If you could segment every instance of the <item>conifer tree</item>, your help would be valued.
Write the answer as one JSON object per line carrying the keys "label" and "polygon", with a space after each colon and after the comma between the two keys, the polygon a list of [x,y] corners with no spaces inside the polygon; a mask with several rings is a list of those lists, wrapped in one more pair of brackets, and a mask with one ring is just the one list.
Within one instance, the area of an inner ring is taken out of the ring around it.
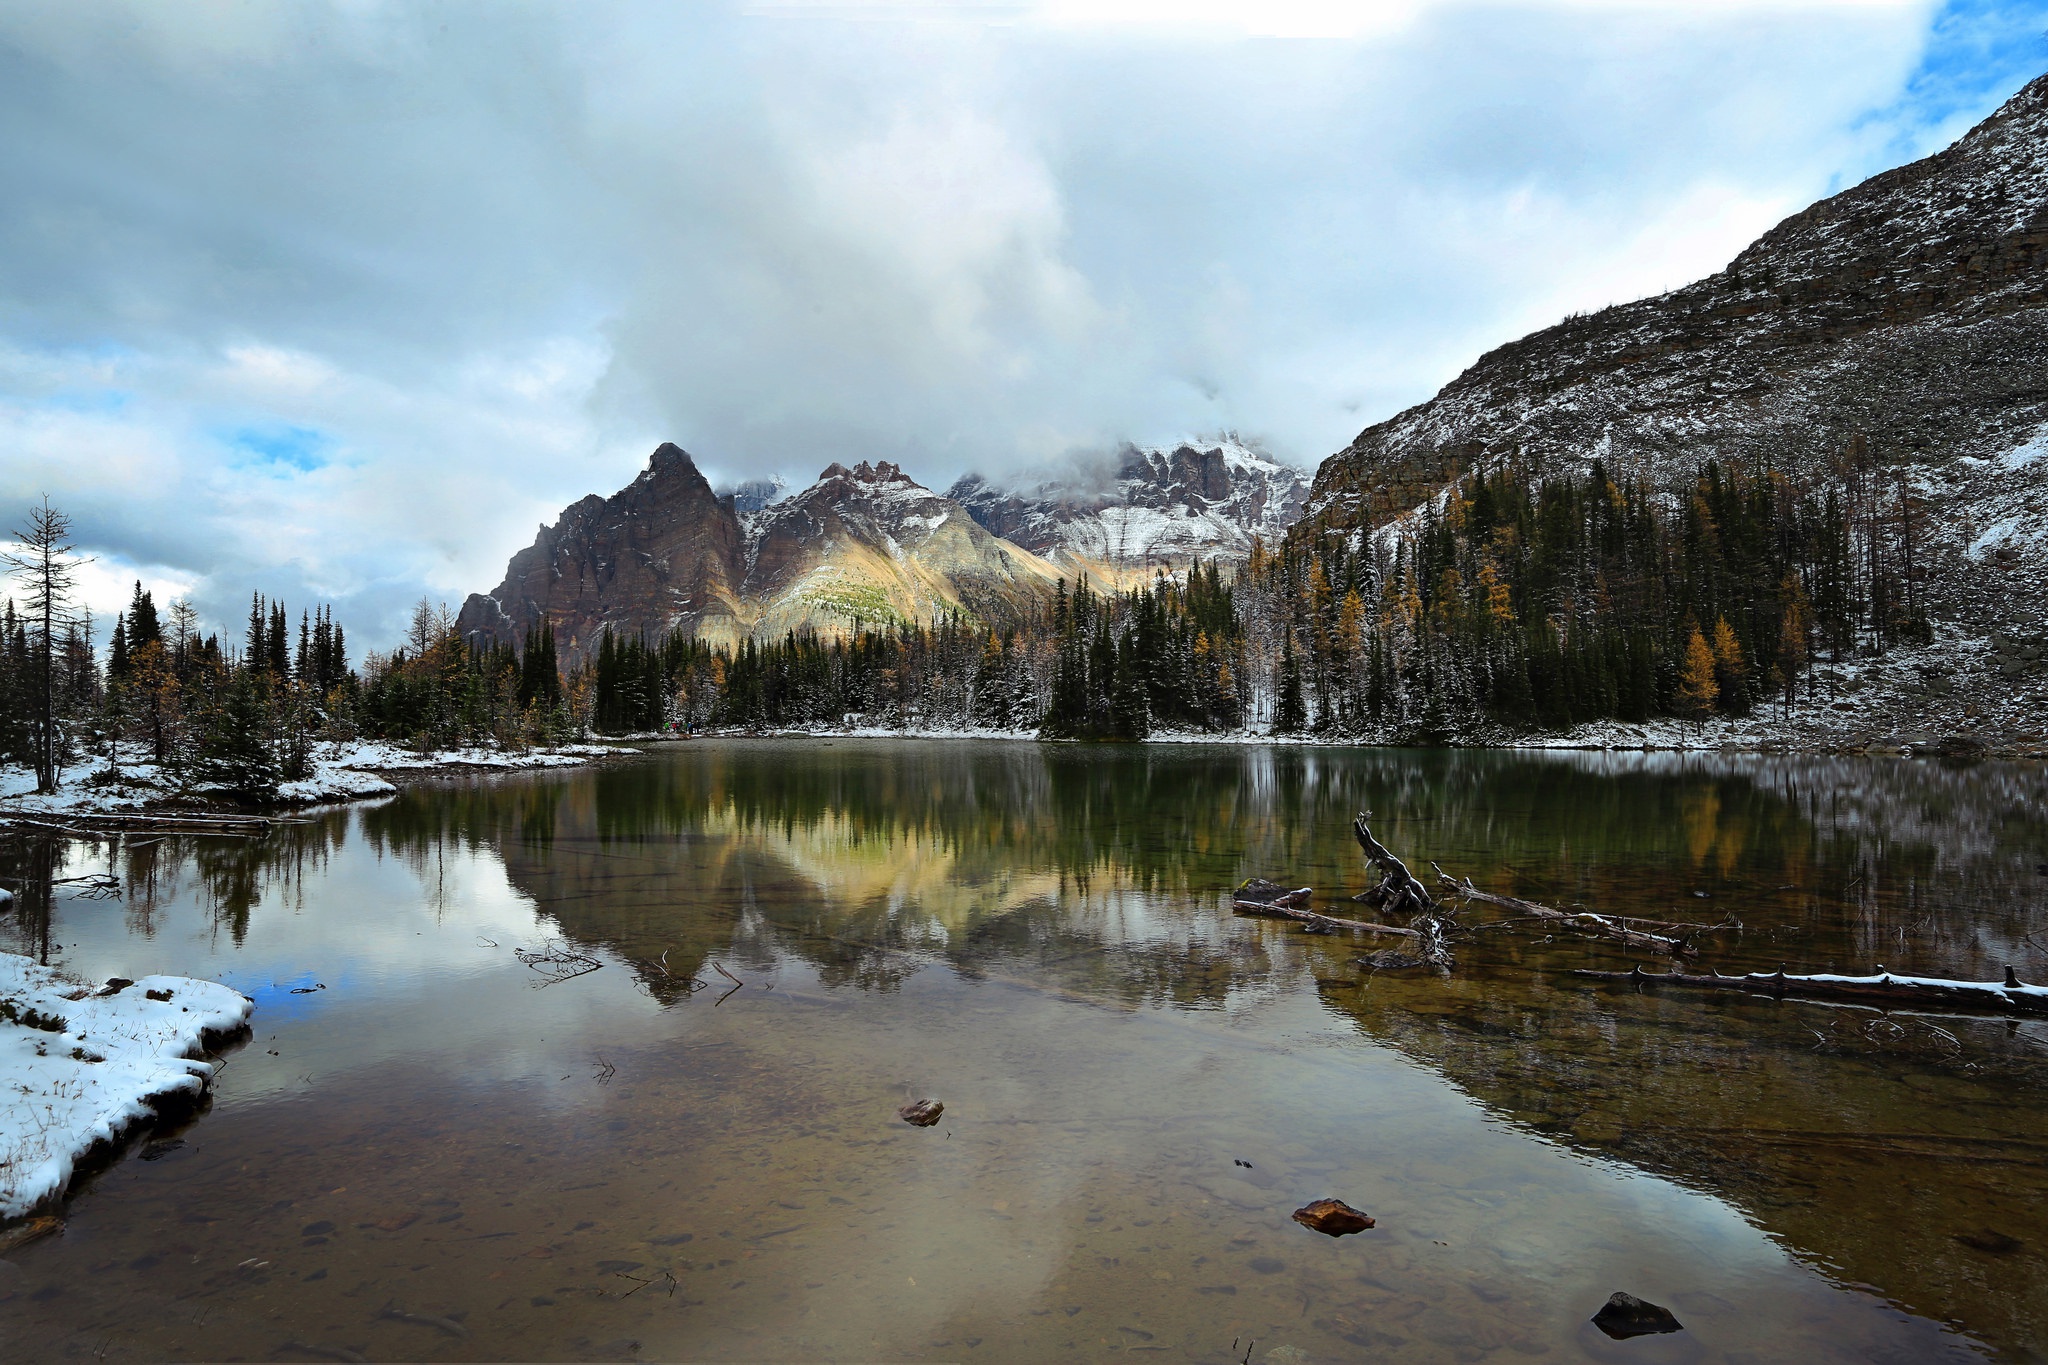
{"label": "conifer tree", "polygon": [[249,799],[259,800],[274,796],[279,782],[279,768],[272,744],[272,719],[268,685],[261,670],[242,668],[218,681],[202,719],[202,742],[193,771],[200,784]]}
{"label": "conifer tree", "polygon": [[0,557],[10,571],[24,580],[27,616],[25,633],[29,660],[33,762],[39,793],[55,793],[65,744],[59,730],[58,632],[71,624],[71,602],[77,564],[69,540],[70,520],[44,500],[41,506],[30,510],[26,525],[13,533],[19,548]]}
{"label": "conifer tree", "polygon": [[1272,729],[1277,734],[1300,734],[1307,726],[1301,674],[1291,634],[1284,636],[1279,678],[1276,689],[1276,702]]}
{"label": "conifer tree", "polygon": [[125,618],[127,642],[131,651],[162,639],[161,625],[153,602],[153,595],[143,589],[140,581],[136,579],[131,599]]}

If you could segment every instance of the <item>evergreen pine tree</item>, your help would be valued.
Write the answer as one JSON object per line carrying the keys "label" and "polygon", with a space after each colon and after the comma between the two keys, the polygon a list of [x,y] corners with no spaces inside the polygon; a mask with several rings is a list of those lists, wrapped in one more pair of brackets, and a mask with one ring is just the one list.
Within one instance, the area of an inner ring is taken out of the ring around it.
{"label": "evergreen pine tree", "polygon": [[129,671],[130,655],[126,619],[117,615],[109,648],[108,663],[109,681],[117,683],[125,679]]}
{"label": "evergreen pine tree", "polygon": [[271,736],[271,709],[262,672],[244,668],[221,679],[202,717],[202,741],[192,774],[202,785],[249,799],[263,799],[274,796],[279,782],[279,770]]}
{"label": "evergreen pine tree", "polygon": [[162,639],[162,631],[151,593],[144,591],[138,579],[135,583],[129,608],[126,614],[127,642],[131,652]]}
{"label": "evergreen pine tree", "polygon": [[1273,732],[1279,734],[1299,734],[1306,728],[1307,720],[1305,710],[1301,672],[1290,632],[1283,637],[1283,646],[1276,695]]}

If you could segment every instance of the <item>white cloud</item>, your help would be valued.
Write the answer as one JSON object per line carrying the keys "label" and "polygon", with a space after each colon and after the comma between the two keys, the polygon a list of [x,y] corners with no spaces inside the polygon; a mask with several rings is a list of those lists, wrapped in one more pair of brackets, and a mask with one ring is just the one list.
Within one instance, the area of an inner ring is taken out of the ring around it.
{"label": "white cloud", "polygon": [[658,439],[678,439],[717,477],[885,455],[932,482],[1126,439],[1233,426],[1308,464],[1531,326],[1710,272],[1778,216],[1880,167],[1999,93],[1981,80],[1937,108],[1901,98],[1934,33],[1930,4],[1790,0],[1672,5],[1591,0],[1362,4],[1235,0],[553,8],[538,5],[280,4],[125,6],[0,11],[0,154],[14,173],[0,227],[0,509],[50,492],[106,560],[182,584],[234,628],[249,591],[337,598],[359,642],[387,640],[410,598],[489,587],[535,525],[581,494],[620,487]]}

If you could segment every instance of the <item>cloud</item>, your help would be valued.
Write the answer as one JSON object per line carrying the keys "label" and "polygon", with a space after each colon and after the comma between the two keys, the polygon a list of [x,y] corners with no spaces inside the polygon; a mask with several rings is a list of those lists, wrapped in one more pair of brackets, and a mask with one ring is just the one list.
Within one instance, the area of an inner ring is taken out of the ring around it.
{"label": "cloud", "polygon": [[235,628],[249,591],[335,599],[358,642],[393,639],[408,601],[490,586],[508,554],[571,499],[625,483],[659,439],[679,440],[720,480],[779,470],[802,480],[833,459],[897,458],[930,483],[1193,431],[1238,428],[1308,465],[1449,378],[1484,350],[1571,311],[1666,288],[1718,267],[1779,215],[1957,133],[2043,65],[2043,4],[1812,3],[1264,3],[763,4],[741,7],[350,4],[109,4],[0,11],[0,158],[10,169],[0,248],[0,504],[51,494],[112,568],[189,586],[207,613]]}

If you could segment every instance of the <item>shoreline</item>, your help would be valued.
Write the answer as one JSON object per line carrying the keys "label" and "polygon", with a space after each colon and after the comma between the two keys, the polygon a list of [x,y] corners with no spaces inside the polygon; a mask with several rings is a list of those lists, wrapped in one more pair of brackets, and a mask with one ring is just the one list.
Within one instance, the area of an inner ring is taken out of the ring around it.
{"label": "shoreline", "polygon": [[[53,796],[37,796],[32,790],[0,791],[0,823],[56,823],[66,819],[160,825],[262,826],[310,809],[395,796],[405,784],[447,777],[586,767],[641,754],[646,746],[729,740],[963,740],[1064,745],[1112,744],[1351,749],[1361,748],[1726,755],[1766,757],[1879,757],[1970,761],[2040,762],[2048,759],[2048,744],[2033,736],[1987,739],[1973,735],[1784,733],[1781,724],[1749,718],[1709,723],[1703,731],[1669,719],[1638,724],[1595,722],[1564,733],[1449,740],[1438,745],[1384,739],[1235,732],[1161,732],[1133,741],[1043,740],[1034,730],[940,729],[816,725],[708,729],[689,734],[634,733],[518,752],[472,749],[421,755],[391,744],[358,742],[319,761],[314,777],[281,785],[278,800],[254,803],[171,790],[150,780],[151,764],[133,763],[123,771],[134,779],[112,786],[85,786],[86,764],[66,770],[72,780]],[[2,771],[19,789],[20,769]]]}
{"label": "shoreline", "polygon": [[261,824],[311,808],[395,796],[405,782],[467,773],[510,772],[589,766],[640,751],[616,740],[576,743],[518,751],[487,749],[442,750],[426,755],[381,741],[326,742],[315,751],[313,776],[280,785],[275,799],[247,802],[216,792],[174,788],[161,779],[157,765],[139,759],[122,763],[119,780],[90,786],[94,774],[108,772],[103,758],[66,767],[57,793],[36,794],[31,776],[19,767],[0,768],[0,823],[123,818],[146,823],[207,822]]}

